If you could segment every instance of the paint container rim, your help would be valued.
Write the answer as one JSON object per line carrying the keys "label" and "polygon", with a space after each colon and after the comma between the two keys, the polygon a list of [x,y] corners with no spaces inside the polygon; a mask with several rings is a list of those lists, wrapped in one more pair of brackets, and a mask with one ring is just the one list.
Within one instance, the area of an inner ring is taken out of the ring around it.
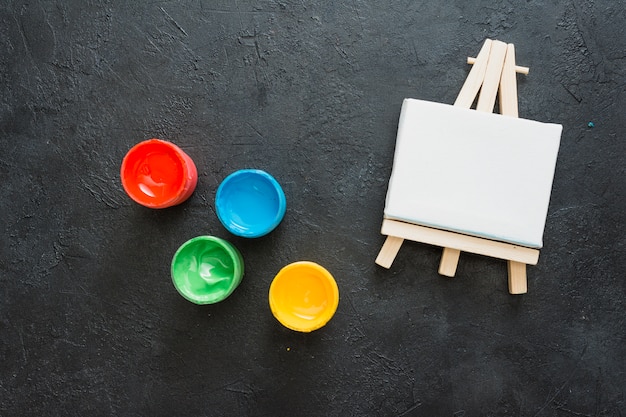
{"label": "paint container rim", "polygon": [[[283,190],[279,183],[272,175],[265,171],[260,169],[240,169],[229,174],[220,184],[216,192],[215,203],[216,213],[223,226],[231,233],[237,236],[248,238],[255,238],[263,236],[269,233],[277,227],[284,217],[286,210],[286,198]],[[244,181],[260,181],[267,185],[271,191],[272,196],[264,196],[263,200],[250,198],[246,203],[246,207],[237,207],[239,213],[232,211],[232,197],[234,184]],[[268,202],[274,206],[271,215],[263,219],[263,221],[255,224],[245,223],[240,216],[241,210],[253,205],[267,204]]]}
{"label": "paint container rim", "polygon": [[[327,324],[335,314],[339,301],[339,289],[333,276],[326,268],[312,261],[297,261],[283,267],[274,278],[270,286],[268,298],[271,312],[282,325],[292,330],[307,333],[319,329]],[[317,278],[319,286],[324,290],[327,302],[318,314],[314,315],[309,319],[294,313],[294,309],[299,308],[293,304],[301,300],[302,295],[308,298],[308,294],[296,294],[292,291],[298,284],[295,280],[302,279],[303,275],[298,275],[298,272],[307,274],[309,283],[311,277]]]}
{"label": "paint container rim", "polygon": [[[132,200],[141,205],[149,208],[158,209],[170,207],[184,202],[193,192],[197,183],[197,169],[192,159],[179,147],[171,142],[156,138],[152,138],[140,142],[131,147],[123,158],[120,170],[120,176],[123,189]],[[178,173],[175,183],[175,188],[170,194],[159,199],[155,199],[142,191],[135,174],[133,168],[148,156],[150,151],[167,155],[176,163]]]}
{"label": "paint container rim", "polygon": [[[226,240],[215,236],[207,235],[201,235],[190,239],[183,243],[177,250],[172,258],[171,267],[171,276],[173,284],[177,291],[182,297],[195,304],[201,305],[214,304],[222,301],[229,297],[239,285],[244,275],[244,263],[242,255],[234,245]],[[204,295],[195,293],[191,291],[183,285],[184,277],[177,274],[177,266],[179,262],[183,262],[182,256],[189,248],[199,244],[210,245],[211,247],[218,248],[225,254],[232,263],[233,270],[227,290],[217,294]]]}

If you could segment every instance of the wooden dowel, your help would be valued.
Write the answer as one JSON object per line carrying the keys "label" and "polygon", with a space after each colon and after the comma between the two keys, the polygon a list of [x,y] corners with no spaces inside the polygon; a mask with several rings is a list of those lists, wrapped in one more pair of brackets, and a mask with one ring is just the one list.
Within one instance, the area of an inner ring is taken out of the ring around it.
{"label": "wooden dowel", "polygon": [[489,39],[486,39],[477,57],[477,64],[472,67],[453,105],[469,109],[474,101],[483,83],[493,41]]}
{"label": "wooden dowel", "polygon": [[[515,67],[515,71],[516,73],[520,73],[526,75],[528,75],[529,71],[529,67],[519,66],[516,65]],[[467,63],[470,64],[475,64],[476,60],[476,58],[472,57],[468,57],[467,59]]]}
{"label": "wooden dowel", "polygon": [[378,265],[388,269],[390,268],[404,240],[403,238],[388,235],[379,253],[375,262]]}
{"label": "wooden dowel", "polygon": [[508,44],[500,81],[499,95],[500,113],[507,116],[518,117],[518,105],[516,76],[516,72],[514,71],[515,63],[515,49],[513,44]]}
{"label": "wooden dowel", "polygon": [[484,78],[478,98],[476,108],[477,111],[492,113],[493,111],[499,87],[504,61],[507,49],[507,44],[500,41],[493,41],[485,73]]}
{"label": "wooden dowel", "polygon": [[438,272],[442,275],[449,277],[454,277],[456,272],[460,255],[460,250],[451,248],[444,248],[443,251]]}
{"label": "wooden dowel", "polygon": [[519,262],[508,260],[508,271],[509,293],[512,294],[523,294],[527,293],[527,285],[526,264]]}

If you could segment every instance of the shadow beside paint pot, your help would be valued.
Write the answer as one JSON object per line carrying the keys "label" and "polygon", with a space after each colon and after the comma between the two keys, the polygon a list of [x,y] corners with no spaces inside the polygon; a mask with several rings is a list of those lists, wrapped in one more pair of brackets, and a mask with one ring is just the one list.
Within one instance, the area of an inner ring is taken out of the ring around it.
{"label": "shadow beside paint pot", "polygon": [[337,284],[332,275],[323,267],[315,263],[307,261],[300,261],[288,265],[281,269],[272,282],[269,292],[269,302],[272,313],[277,320],[286,327],[293,330],[303,332],[311,332],[324,326],[333,316],[337,308],[339,300],[339,293]]}
{"label": "shadow beside paint pot", "polygon": [[225,240],[211,236],[198,236],[184,243],[177,251],[172,259],[171,272],[173,283],[178,292],[186,299],[196,304],[209,304],[216,303],[225,299],[235,290],[241,281],[244,271],[244,265],[242,256],[234,246]]}
{"label": "shadow beside paint pot", "polygon": [[215,200],[216,212],[219,219],[226,229],[238,236],[250,238],[260,237],[267,234],[277,227],[283,218],[286,210],[286,200],[285,195],[280,185],[271,175],[264,171],[252,169],[247,169],[234,172],[224,179],[218,188]]}

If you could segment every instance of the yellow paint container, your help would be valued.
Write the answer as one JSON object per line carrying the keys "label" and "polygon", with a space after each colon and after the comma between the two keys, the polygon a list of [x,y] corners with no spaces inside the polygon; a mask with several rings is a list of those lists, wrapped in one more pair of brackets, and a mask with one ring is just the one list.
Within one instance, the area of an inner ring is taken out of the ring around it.
{"label": "yellow paint container", "polygon": [[313,262],[305,261],[300,261],[288,265],[281,269],[272,282],[269,292],[269,303],[273,315],[281,324],[292,330],[303,332],[311,332],[324,326],[333,316],[337,308],[339,300],[339,294],[338,287],[334,278],[325,268]]}

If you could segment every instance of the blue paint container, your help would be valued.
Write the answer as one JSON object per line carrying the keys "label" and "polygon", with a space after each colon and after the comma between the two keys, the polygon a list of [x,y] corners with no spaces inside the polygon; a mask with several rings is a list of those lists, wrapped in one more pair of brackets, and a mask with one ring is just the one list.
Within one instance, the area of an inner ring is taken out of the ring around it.
{"label": "blue paint container", "polygon": [[286,200],[285,195],[280,185],[271,175],[264,171],[255,169],[246,169],[236,171],[224,179],[218,188],[215,200],[216,212],[219,219],[226,229],[235,235],[250,238],[256,238],[267,234],[277,227],[283,218],[286,210]]}

